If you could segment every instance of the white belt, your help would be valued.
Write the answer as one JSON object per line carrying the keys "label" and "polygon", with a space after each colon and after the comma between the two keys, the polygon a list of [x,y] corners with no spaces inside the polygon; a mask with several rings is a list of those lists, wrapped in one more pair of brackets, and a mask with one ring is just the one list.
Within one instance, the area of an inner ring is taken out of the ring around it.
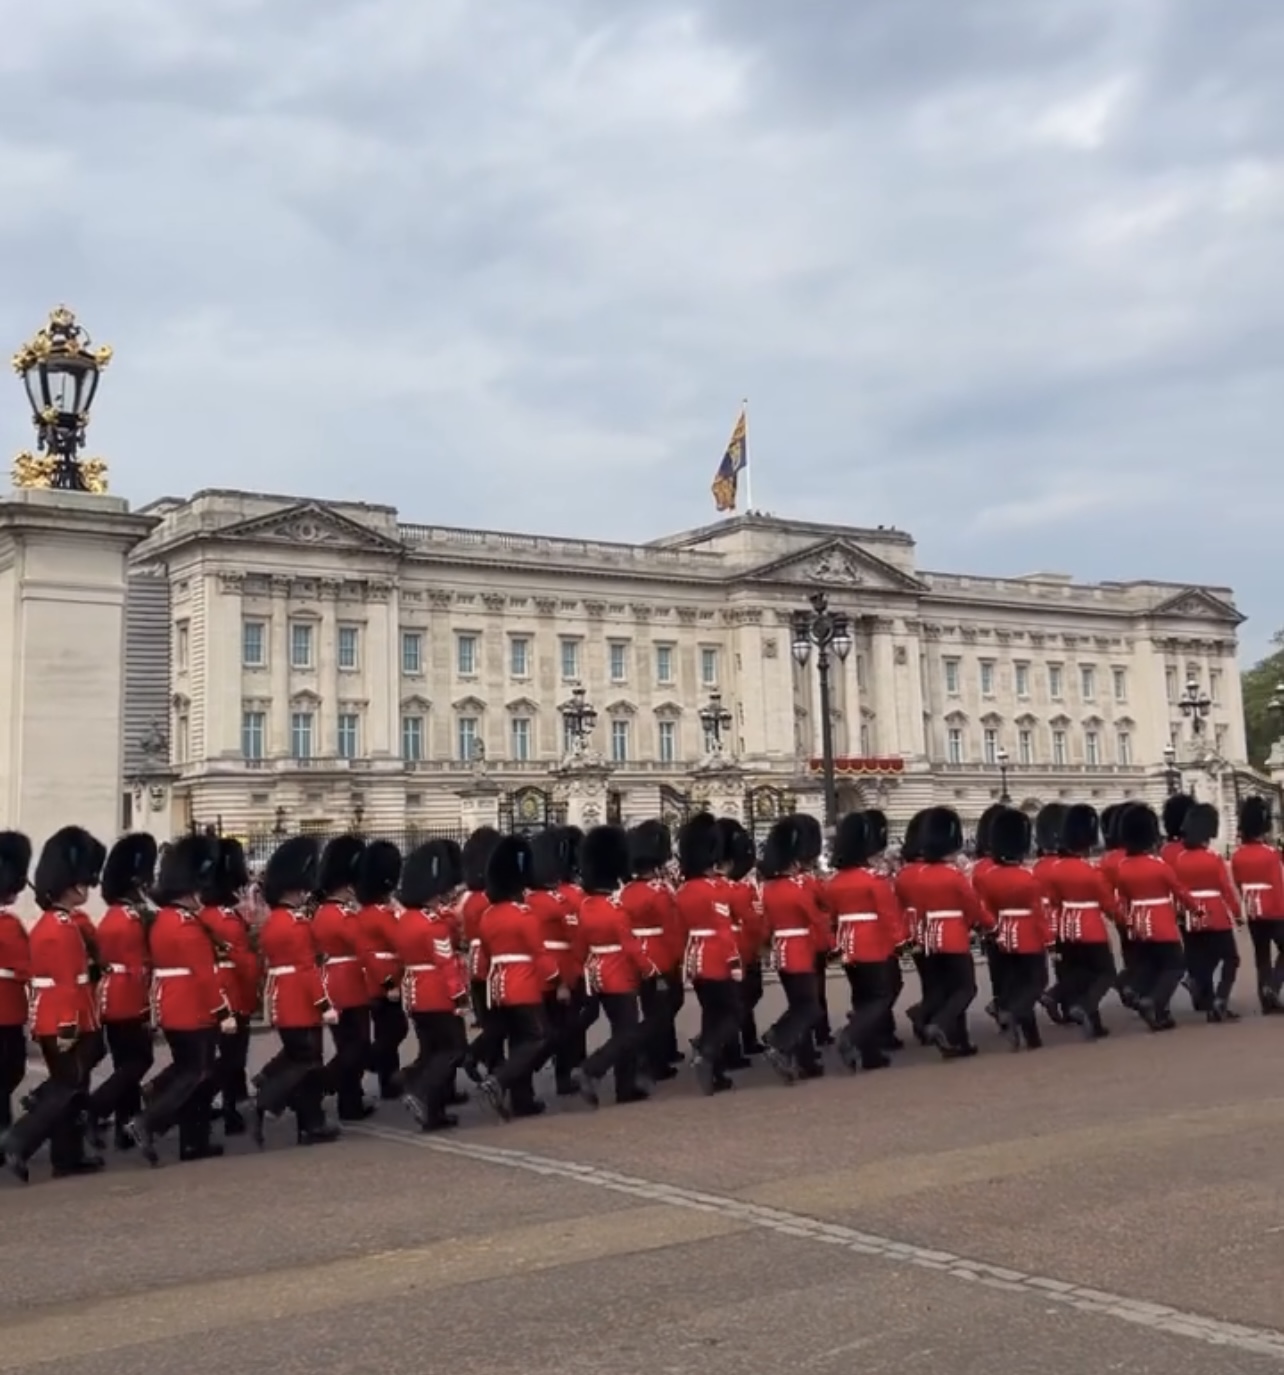
{"label": "white belt", "polygon": [[558,952],[569,951],[571,947],[569,942],[557,940],[546,940],[544,943],[544,948],[549,951],[554,951]]}
{"label": "white belt", "polygon": [[622,953],[622,946],[618,944],[609,944],[607,945],[591,945],[589,948],[589,954],[596,956],[610,955]]}
{"label": "white belt", "polygon": [[180,977],[192,975],[193,971],[188,968],[162,968],[153,970],[153,977],[159,979]]}
{"label": "white belt", "polygon": [[1130,901],[1130,907],[1139,908],[1151,908],[1172,906],[1172,898],[1148,898],[1146,899],[1138,899]]}
{"label": "white belt", "polygon": [[[29,983],[32,990],[42,990],[56,988],[61,981],[46,976],[38,976],[30,979]],[[76,975],[74,982],[77,986],[87,986],[89,982],[88,973]]]}
{"label": "white belt", "polygon": [[0,981],[7,980],[11,980],[16,981],[18,977],[16,971],[9,969],[0,968]]}
{"label": "white belt", "polygon": [[469,949],[475,949],[480,947],[482,943],[480,938],[474,938],[469,941]]}
{"label": "white belt", "polygon": [[1101,903],[1095,901],[1068,901],[1060,904],[1062,909],[1067,911],[1100,910]]}
{"label": "white belt", "polygon": [[811,930],[807,928],[791,928],[778,931],[773,933],[773,939],[802,938],[809,937],[813,934]]}
{"label": "white belt", "polygon": [[[398,958],[394,952],[384,951],[376,951],[372,953],[373,958],[383,960],[394,961]],[[341,958],[357,958],[355,957],[338,957]]]}
{"label": "white belt", "polygon": [[717,932],[712,929],[692,929],[688,934],[690,938],[711,938],[716,936]]}
{"label": "white belt", "polygon": [[326,957],[325,964],[327,966],[352,963],[358,962],[359,957],[354,955],[341,955],[337,956]]}
{"label": "white belt", "polygon": [[840,914],[837,919],[839,925],[855,923],[867,923],[878,922],[879,914],[875,912],[856,912]]}
{"label": "white belt", "polygon": [[1271,891],[1273,885],[1266,883],[1246,883],[1241,885],[1241,891]]}
{"label": "white belt", "polygon": [[236,966],[235,962],[228,960],[222,960],[217,962],[217,968],[223,970],[235,970],[237,966]]}
{"label": "white belt", "polygon": [[1002,909],[998,911],[998,919],[1011,919],[1023,917],[1032,917],[1034,914],[1032,909]]}
{"label": "white belt", "polygon": [[104,967],[104,973],[117,974],[126,974],[130,973],[129,967],[121,964],[109,964]]}
{"label": "white belt", "polygon": [[935,911],[927,911],[924,918],[929,921],[939,921],[949,919],[954,919],[959,920],[963,919],[965,914],[960,910],[939,910]]}
{"label": "white belt", "polygon": [[528,954],[500,954],[490,957],[490,965],[495,966],[532,963],[532,957]]}
{"label": "white belt", "polygon": [[404,967],[405,974],[416,974],[422,972],[428,972],[437,970],[439,966],[435,964],[412,964]]}
{"label": "white belt", "polygon": [[294,974],[298,972],[298,967],[293,965],[269,967],[267,971],[267,977],[274,978]]}
{"label": "white belt", "polygon": [[1196,899],[1214,899],[1222,897],[1220,890],[1191,890],[1190,896]]}
{"label": "white belt", "polygon": [[663,928],[642,928],[633,930],[634,937],[638,939],[653,938],[657,938],[661,937],[665,934]]}

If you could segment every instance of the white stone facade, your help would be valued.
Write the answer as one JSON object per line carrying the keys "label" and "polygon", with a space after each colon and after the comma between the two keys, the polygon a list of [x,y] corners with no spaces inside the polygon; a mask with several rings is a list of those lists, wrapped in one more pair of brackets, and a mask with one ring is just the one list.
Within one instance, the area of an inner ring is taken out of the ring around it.
{"label": "white stone facade", "polygon": [[469,807],[461,797],[479,776],[473,741],[483,743],[486,780],[506,796],[526,786],[556,791],[565,742],[558,708],[581,683],[599,716],[592,744],[610,768],[608,787],[625,821],[663,811],[661,790],[705,796],[697,769],[707,752],[698,713],[716,690],[732,718],[726,752],[742,775],[733,791],[760,784],[787,790],[803,808],[820,811],[818,679],[814,664],[800,669],[790,653],[790,617],[818,587],[853,621],[853,652],[833,669],[833,718],[842,805],[882,805],[896,821],[933,801],[955,806],[969,820],[1001,794],[999,751],[1007,751],[1009,793],[1018,804],[1163,796],[1163,746],[1173,739],[1184,763],[1199,743],[1176,703],[1192,678],[1213,701],[1203,740],[1220,767],[1244,763],[1245,741],[1235,637],[1240,618],[1229,589],[1142,582],[1084,585],[1054,574],[1002,579],[919,571],[910,535],[745,515],[642,546],[399,523],[393,508],[211,490],[145,508],[160,524],[135,555],[135,569],[164,568],[170,590],[172,764],[186,817],[247,833],[283,824],[337,830],[359,816],[367,829],[457,828]]}

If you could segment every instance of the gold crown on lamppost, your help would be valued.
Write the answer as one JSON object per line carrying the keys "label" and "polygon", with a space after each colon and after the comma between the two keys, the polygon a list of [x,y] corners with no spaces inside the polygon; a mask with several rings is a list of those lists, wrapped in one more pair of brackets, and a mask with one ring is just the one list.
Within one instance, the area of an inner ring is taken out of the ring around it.
{"label": "gold crown on lamppost", "polygon": [[37,434],[37,453],[23,452],[17,456],[11,472],[16,488],[53,488],[99,493],[107,491],[107,464],[100,458],[83,459],[79,457],[101,373],[110,363],[114,354],[110,346],[95,346],[70,309],[61,305],[50,312],[47,323],[12,356],[12,368],[23,380]]}

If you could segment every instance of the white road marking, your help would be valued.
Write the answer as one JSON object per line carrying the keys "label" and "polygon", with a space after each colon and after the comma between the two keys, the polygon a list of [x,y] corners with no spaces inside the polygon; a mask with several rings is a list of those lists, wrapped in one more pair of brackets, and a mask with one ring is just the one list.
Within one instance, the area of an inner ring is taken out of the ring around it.
{"label": "white road marking", "polygon": [[1170,1335],[1255,1354],[1271,1356],[1284,1363],[1284,1332],[1235,1324],[1145,1301],[938,1250],[920,1247],[793,1212],[620,1173],[585,1164],[545,1157],[522,1151],[420,1135],[364,1124],[345,1127],[345,1134],[370,1136],[400,1145],[545,1176],[570,1180],[584,1185],[676,1207],[713,1213],[770,1231],[933,1272],[952,1278],[1123,1321]]}

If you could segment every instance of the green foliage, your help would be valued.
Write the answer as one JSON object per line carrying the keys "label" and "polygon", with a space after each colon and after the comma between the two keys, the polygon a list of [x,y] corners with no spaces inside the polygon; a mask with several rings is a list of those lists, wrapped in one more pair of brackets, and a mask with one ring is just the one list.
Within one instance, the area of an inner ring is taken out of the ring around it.
{"label": "green foliage", "polygon": [[1284,731],[1284,717],[1270,711],[1269,704],[1279,683],[1284,682],[1284,631],[1278,631],[1271,642],[1278,647],[1242,676],[1242,691],[1249,760],[1256,767],[1263,768],[1273,743]]}

